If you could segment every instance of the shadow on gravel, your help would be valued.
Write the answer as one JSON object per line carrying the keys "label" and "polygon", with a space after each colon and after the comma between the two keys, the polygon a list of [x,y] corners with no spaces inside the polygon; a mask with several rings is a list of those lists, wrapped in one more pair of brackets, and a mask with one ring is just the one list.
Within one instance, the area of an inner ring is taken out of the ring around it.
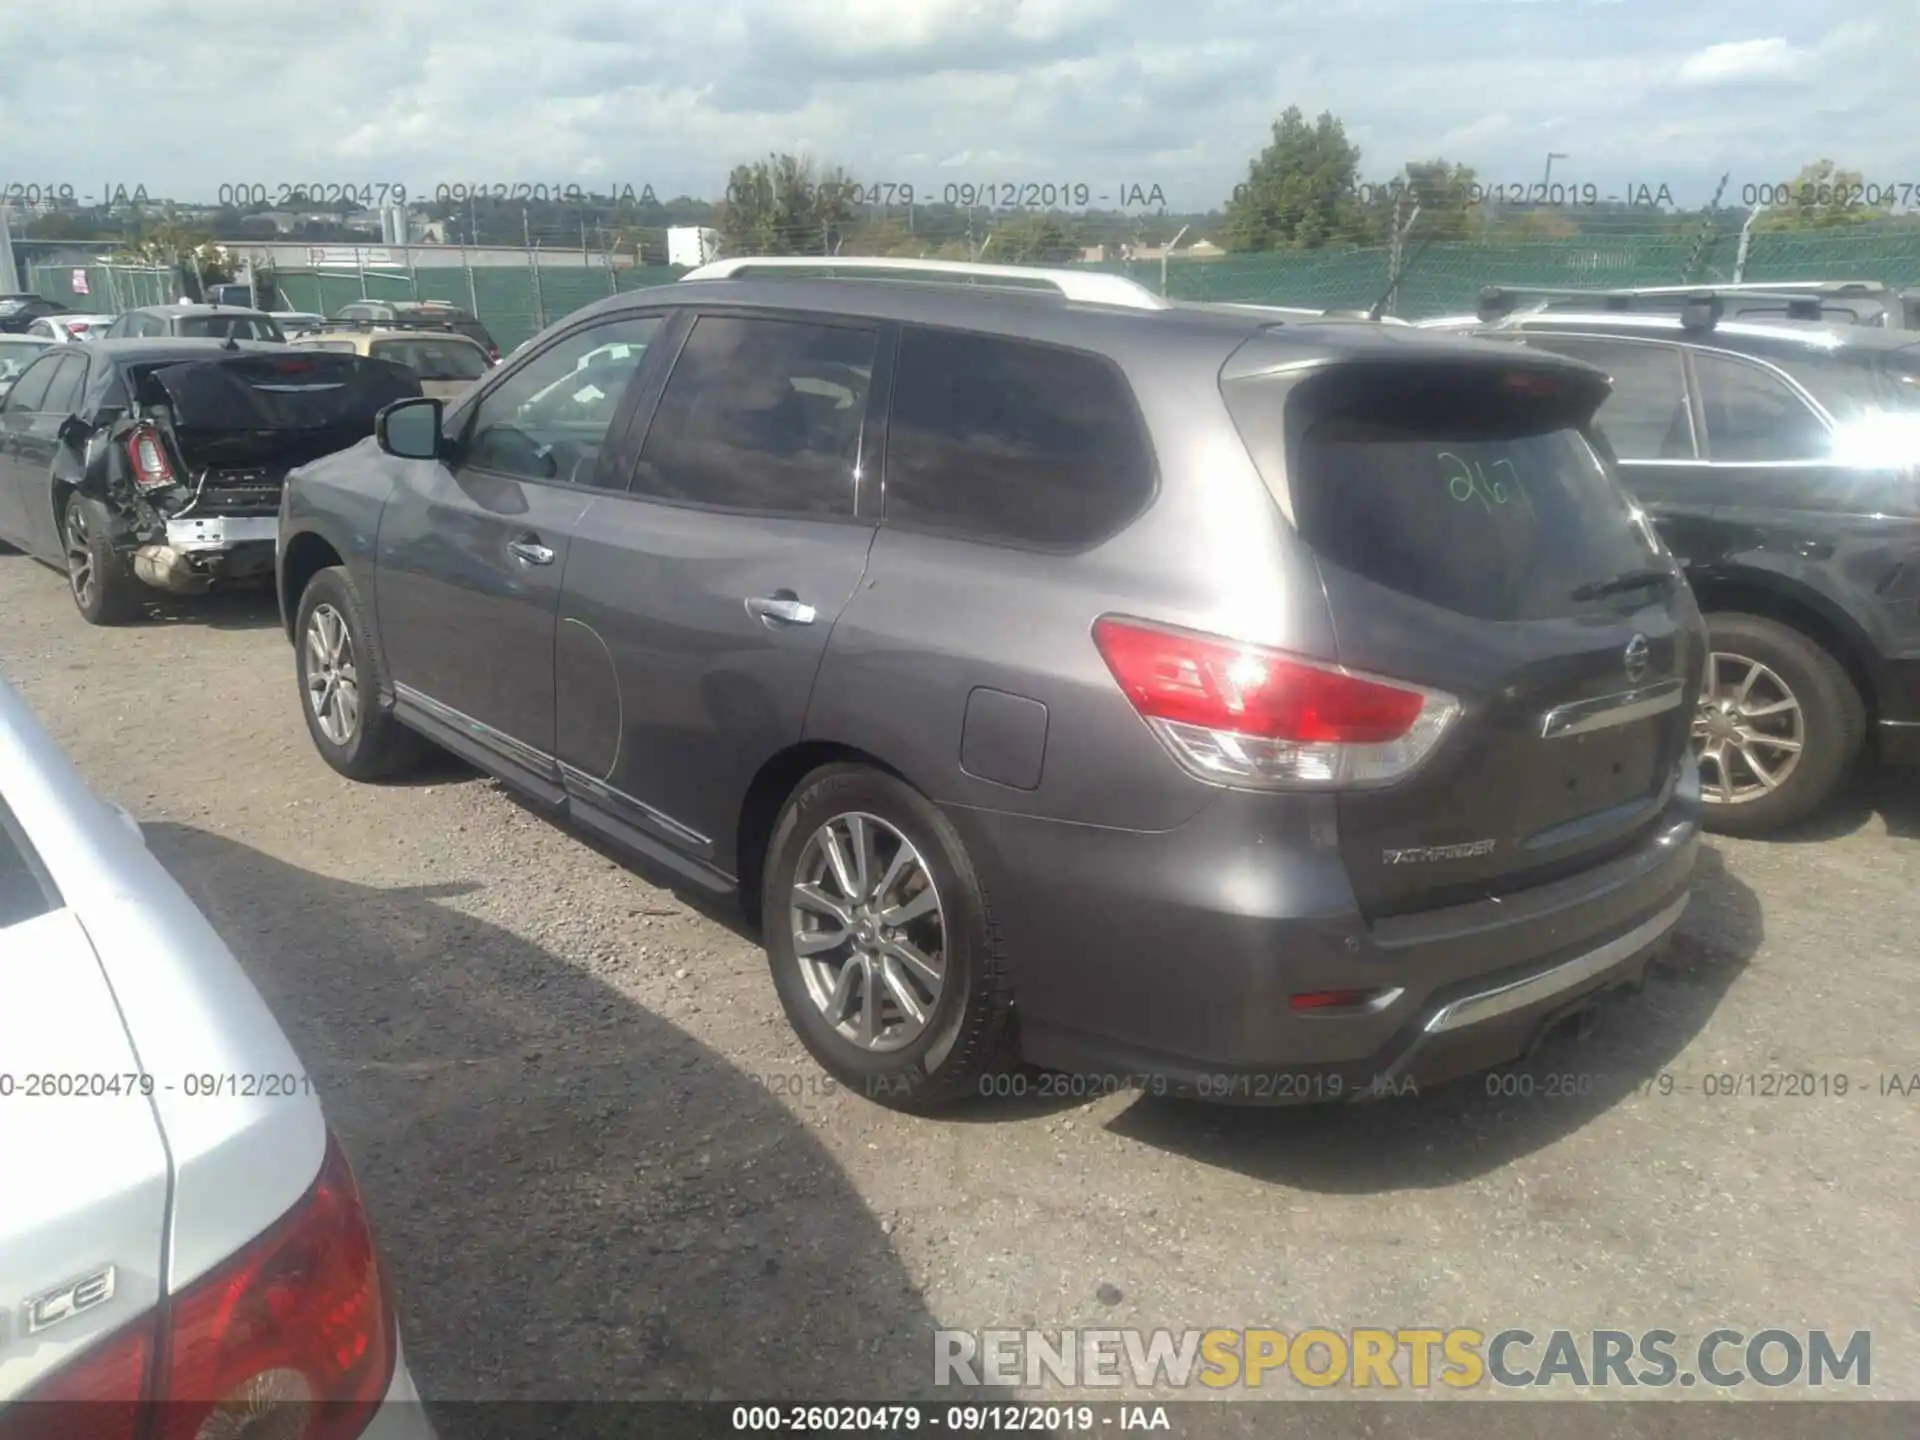
{"label": "shadow on gravel", "polygon": [[[877,1221],[829,1153],[764,1087],[680,1030],[542,948],[440,902],[470,888],[383,889],[322,877],[192,826],[149,824],[149,844],[228,940],[321,1084],[329,1116],[354,1160],[394,1275],[408,1361],[429,1402],[481,1399],[931,1399],[931,1318]],[[475,1434],[475,1407],[443,1414],[445,1436]]]}
{"label": "shadow on gravel", "polygon": [[1763,838],[1763,843],[1790,844],[1818,843],[1853,835],[1870,824],[1875,814],[1881,817],[1891,838],[1920,839],[1920,769],[1884,767],[1865,771],[1842,794],[1802,823]]}
{"label": "shadow on gravel", "polygon": [[1761,904],[1752,890],[1727,872],[1716,849],[1701,848],[1692,903],[1642,994],[1601,1008],[1591,1032],[1577,1040],[1552,1037],[1527,1061],[1410,1096],[1355,1105],[1282,1108],[1226,1107],[1142,1097],[1108,1124],[1111,1132],[1262,1181],[1328,1193],[1366,1193],[1439,1187],[1470,1179],[1553,1143],[1623,1101],[1653,1106],[1701,1103],[1682,1087],[1699,1079],[1673,1063],[1708,1020],[1765,937]]}
{"label": "shadow on gravel", "polygon": [[269,582],[219,589],[199,596],[177,596],[149,589],[143,597],[142,616],[133,626],[174,624],[199,626],[221,630],[256,630],[278,628],[281,624],[275,592]]}

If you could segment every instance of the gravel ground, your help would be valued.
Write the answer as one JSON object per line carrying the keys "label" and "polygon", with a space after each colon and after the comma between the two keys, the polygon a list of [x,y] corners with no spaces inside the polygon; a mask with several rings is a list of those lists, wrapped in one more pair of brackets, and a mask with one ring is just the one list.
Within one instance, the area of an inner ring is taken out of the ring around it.
{"label": "gravel ground", "polygon": [[[1484,1331],[1670,1328],[1689,1342],[1716,1328],[1873,1331],[1872,1397],[1920,1399],[1919,1097],[1880,1094],[1879,1077],[1920,1073],[1910,982],[1920,924],[1920,783],[1883,774],[1813,831],[1784,841],[1715,843],[1672,953],[1643,998],[1609,1009],[1586,1039],[1555,1043],[1522,1070],[1537,1093],[1499,1099],[1479,1081],[1353,1110],[1226,1110],[1125,1095],[1078,1102],[986,1101],[942,1120],[908,1119],[831,1088],[786,1028],[757,947],[734,928],[525,810],[499,786],[450,760],[414,784],[364,788],[338,779],[312,751],[297,708],[290,652],[268,601],[249,596],[163,604],[140,626],[91,630],[76,617],[58,576],[19,556],[0,557],[0,672],[19,687],[99,791],[125,804],[246,965],[306,1059],[360,1173],[393,1265],[410,1364],[430,1398],[902,1397],[928,1389],[932,1327],[1472,1326]],[[1851,1077],[1848,1097],[1704,1096],[1701,1076],[1791,1071]],[[1584,1075],[1571,1096],[1543,1097],[1551,1075]]]}

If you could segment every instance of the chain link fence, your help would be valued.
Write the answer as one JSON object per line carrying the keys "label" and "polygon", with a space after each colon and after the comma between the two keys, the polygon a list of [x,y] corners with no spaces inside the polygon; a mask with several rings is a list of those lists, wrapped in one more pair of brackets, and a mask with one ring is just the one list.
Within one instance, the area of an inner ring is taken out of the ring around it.
{"label": "chain link fence", "polygon": [[63,304],[80,313],[117,314],[126,309],[174,303],[181,297],[181,284],[176,272],[169,268],[96,263],[81,267],[37,263],[28,265],[28,285],[33,292]]}
{"label": "chain link fence", "polygon": [[[1920,226],[1863,224],[1825,231],[1754,231],[1743,240],[1740,230],[1717,217],[1691,230],[1522,240],[1422,243],[1414,236],[1401,249],[1399,286],[1389,311],[1408,319],[1473,310],[1480,288],[1490,284],[1602,288],[1644,285],[1780,280],[1869,280],[1920,287]],[[607,296],[673,282],[685,270],[661,265],[559,264],[531,249],[524,264],[417,263],[409,268],[274,270],[275,308],[331,315],[358,298],[449,301],[478,316],[506,352],[561,317]],[[1389,247],[1321,249],[1093,263],[1088,267],[1127,275],[1174,298],[1333,308],[1368,307],[1384,299],[1394,278],[1394,253]],[[96,264],[82,268],[32,265],[32,289],[77,309],[106,311],[173,302],[182,288],[170,270]],[[76,272],[86,276],[86,294],[72,286]]]}

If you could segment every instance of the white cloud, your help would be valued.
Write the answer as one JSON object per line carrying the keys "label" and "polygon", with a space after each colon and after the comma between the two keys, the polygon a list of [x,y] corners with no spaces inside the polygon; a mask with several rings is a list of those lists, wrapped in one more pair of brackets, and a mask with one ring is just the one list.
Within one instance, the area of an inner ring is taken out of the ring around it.
{"label": "white cloud", "polygon": [[1708,85],[1791,76],[1801,69],[1809,58],[1807,52],[1797,50],[1784,39],[1778,36],[1761,39],[1727,42],[1709,46],[1689,56],[1680,67],[1677,78],[1681,84]]}
{"label": "white cloud", "polygon": [[[1911,172],[1920,96],[1911,79],[1911,0],[1845,0],[1796,0],[1487,5],[1477,0],[1184,0],[708,0],[698,5],[594,0],[285,0],[245,7],[228,0],[91,0],[87,6],[0,5],[0,52],[33,61],[0,68],[1,181],[142,182],[151,193],[208,198],[222,182],[400,181],[417,192],[443,182],[596,182],[717,196],[730,165],[777,150],[806,150],[868,179],[941,184],[959,174],[970,180],[1160,184],[1176,206],[1203,205],[1223,198],[1286,105],[1338,114],[1362,148],[1365,178],[1386,178],[1404,161],[1443,154],[1495,178],[1539,175],[1547,151],[1566,152],[1553,171],[1574,183],[1669,185],[1682,199],[1703,200],[1723,170],[1741,182],[1775,179],[1822,155],[1873,173]],[[127,36],[151,37],[166,62],[100,68]]]}

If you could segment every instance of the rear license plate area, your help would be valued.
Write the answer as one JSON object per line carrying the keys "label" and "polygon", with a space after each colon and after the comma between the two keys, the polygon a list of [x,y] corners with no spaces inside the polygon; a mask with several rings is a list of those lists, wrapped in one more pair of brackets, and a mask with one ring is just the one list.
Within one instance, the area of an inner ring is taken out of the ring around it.
{"label": "rear license plate area", "polygon": [[1557,738],[1543,742],[1535,779],[1532,830],[1545,829],[1646,798],[1655,790],[1660,731],[1653,724],[1644,723]]}

